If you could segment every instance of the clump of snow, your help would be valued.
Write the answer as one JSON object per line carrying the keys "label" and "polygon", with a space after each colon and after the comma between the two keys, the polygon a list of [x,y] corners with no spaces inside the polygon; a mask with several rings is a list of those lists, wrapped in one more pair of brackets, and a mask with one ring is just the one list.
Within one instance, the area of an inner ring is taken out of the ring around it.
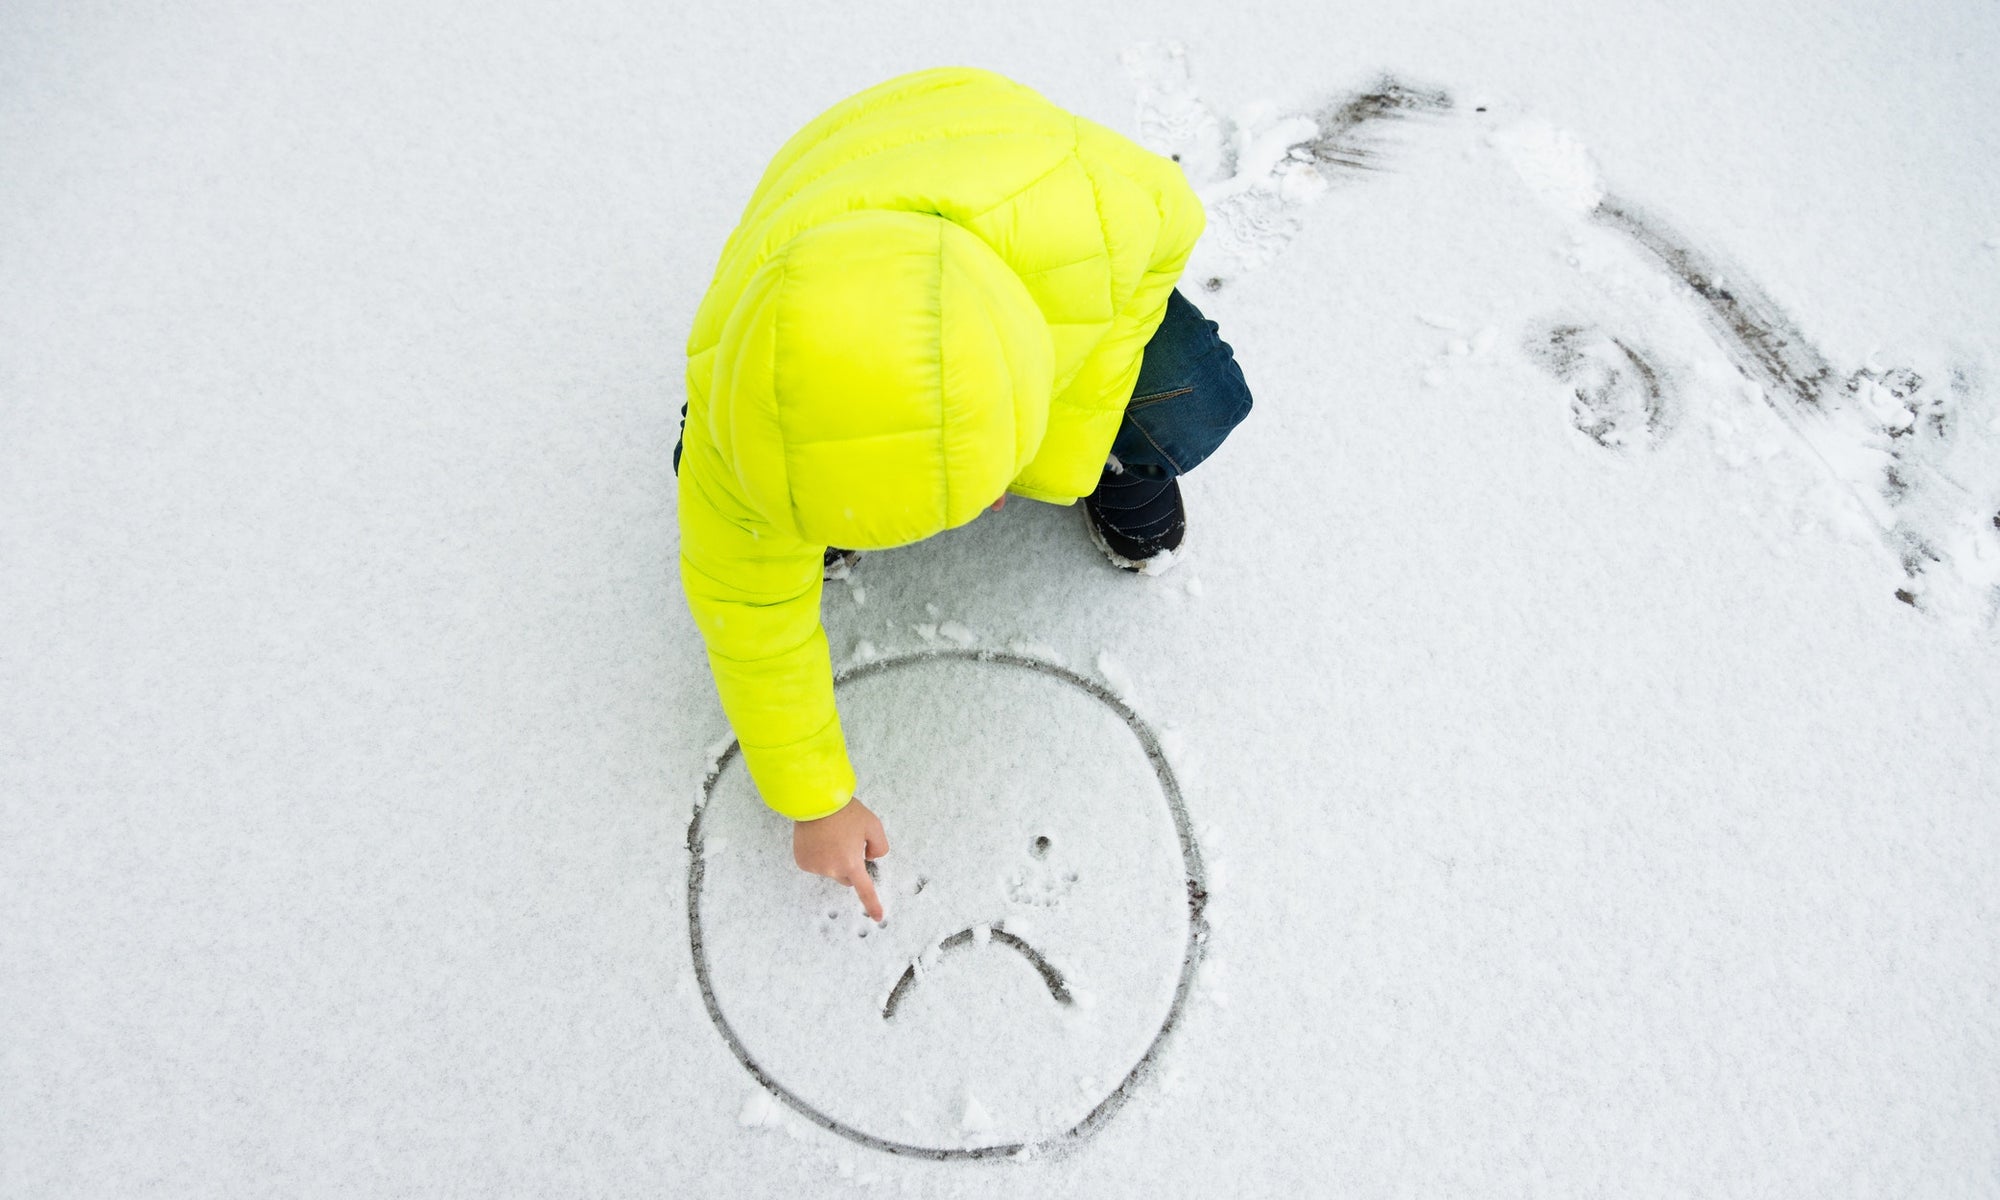
{"label": "clump of snow", "polygon": [[1309,116],[1281,114],[1268,104],[1255,104],[1238,115],[1235,133],[1235,175],[1207,190],[1203,201],[1211,203],[1233,194],[1257,188],[1266,188],[1283,193],[1287,187],[1304,187],[1313,196],[1318,191],[1310,185],[1292,184],[1293,177],[1308,174],[1318,183],[1318,174],[1311,169],[1309,155],[1293,155],[1293,148],[1312,141],[1320,131]]}
{"label": "clump of snow", "polygon": [[1553,206],[1578,216],[1586,215],[1601,203],[1606,193],[1598,168],[1587,148],[1570,133],[1542,119],[1524,119],[1488,134],[1489,143],[1497,148],[1532,191]]}
{"label": "clump of snow", "polygon": [[1011,652],[1025,657],[1037,659],[1057,665],[1065,665],[1066,659],[1062,654],[1047,643],[1028,639],[1015,639],[1008,644],[1008,648]]}
{"label": "clump of snow", "polygon": [[960,1128],[968,1134],[977,1134],[989,1132],[993,1127],[993,1118],[984,1105],[968,1090],[965,1095],[960,1118]]}
{"label": "clump of snow", "polygon": [[954,620],[943,622],[937,629],[939,636],[961,647],[969,648],[977,644],[980,639],[976,632],[962,623]]}
{"label": "clump of snow", "polygon": [[1131,677],[1120,660],[1108,650],[1100,650],[1095,657],[1094,664],[1098,674],[1113,693],[1128,702],[1132,702],[1135,696],[1135,688]]}

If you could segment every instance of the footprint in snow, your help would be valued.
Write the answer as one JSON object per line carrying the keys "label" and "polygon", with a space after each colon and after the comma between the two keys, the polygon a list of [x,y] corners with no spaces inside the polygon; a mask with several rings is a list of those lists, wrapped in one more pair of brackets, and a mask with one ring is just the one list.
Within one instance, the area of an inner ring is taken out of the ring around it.
{"label": "footprint in snow", "polygon": [[1608,334],[1597,326],[1560,320],[1530,335],[1526,348],[1529,357],[1572,388],[1569,418],[1574,428],[1600,446],[1614,450],[1654,450],[1670,430],[1669,398],[1661,371],[1627,340]]}

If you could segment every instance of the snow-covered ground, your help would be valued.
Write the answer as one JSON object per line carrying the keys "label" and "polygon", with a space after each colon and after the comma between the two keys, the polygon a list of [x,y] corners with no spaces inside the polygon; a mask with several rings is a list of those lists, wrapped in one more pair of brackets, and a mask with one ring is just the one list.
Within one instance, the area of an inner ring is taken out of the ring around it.
{"label": "snow-covered ground", "polygon": [[[323,1195],[2000,1195],[2000,154],[2000,9],[1991,4],[1528,4],[835,6],[80,5],[39,0],[0,13],[0,1195],[28,1197]],[[1021,502],[919,546],[867,556],[824,603],[865,794],[890,826],[886,926],[868,927],[846,892],[790,869],[783,828],[742,781],[677,584],[670,471],[686,323],[763,160],[820,108],[891,73],[952,61],[994,67],[1182,159],[1212,211],[1186,290],[1238,349],[1258,410],[1189,484],[1190,549],[1168,574],[1139,579],[1106,568],[1072,511]]]}

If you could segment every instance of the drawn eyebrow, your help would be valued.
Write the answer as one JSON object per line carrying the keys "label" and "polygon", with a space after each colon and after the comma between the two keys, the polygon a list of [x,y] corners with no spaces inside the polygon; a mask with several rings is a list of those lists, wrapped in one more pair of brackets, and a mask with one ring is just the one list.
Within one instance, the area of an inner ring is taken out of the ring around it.
{"label": "drawn eyebrow", "polygon": [[[1026,941],[1002,928],[995,927],[990,930],[990,941],[1018,951],[1038,972],[1056,1003],[1066,1006],[1073,1005],[1074,1001],[1062,974]],[[909,990],[918,978],[918,964],[913,961],[900,978],[886,999],[881,1017],[887,1021],[892,1018]],[[975,942],[974,928],[967,928],[951,935],[939,943],[940,954],[957,950]]]}

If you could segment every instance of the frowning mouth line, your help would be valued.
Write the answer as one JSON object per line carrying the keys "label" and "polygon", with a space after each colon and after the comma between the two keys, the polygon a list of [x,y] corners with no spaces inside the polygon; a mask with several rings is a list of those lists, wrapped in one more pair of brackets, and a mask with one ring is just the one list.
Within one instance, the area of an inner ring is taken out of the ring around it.
{"label": "frowning mouth line", "polygon": [[[1026,941],[1002,928],[995,927],[990,930],[991,943],[1007,946],[1019,952],[1041,976],[1053,999],[1061,1005],[1068,1006],[1075,1004],[1063,975]],[[890,992],[883,1006],[882,1019],[888,1020],[892,1018],[908,992],[919,978],[919,964],[913,961]],[[967,928],[951,935],[939,943],[940,956],[975,943],[975,928]]]}

